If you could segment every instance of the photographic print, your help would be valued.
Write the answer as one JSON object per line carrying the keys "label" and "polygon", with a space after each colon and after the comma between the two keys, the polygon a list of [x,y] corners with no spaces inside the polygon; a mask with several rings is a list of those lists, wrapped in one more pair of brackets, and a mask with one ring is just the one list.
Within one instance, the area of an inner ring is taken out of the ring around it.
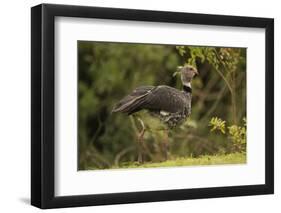
{"label": "photographic print", "polygon": [[31,204],[40,208],[53,208],[193,199],[270,194],[274,193],[274,19],[266,18],[188,13],[65,5],[41,4],[31,8],[31,178]]}
{"label": "photographic print", "polygon": [[185,46],[150,44],[124,43],[85,41],[78,41],[78,142],[78,170],[116,169],[147,168],[236,164],[246,164],[246,128],[246,48],[198,46]]}

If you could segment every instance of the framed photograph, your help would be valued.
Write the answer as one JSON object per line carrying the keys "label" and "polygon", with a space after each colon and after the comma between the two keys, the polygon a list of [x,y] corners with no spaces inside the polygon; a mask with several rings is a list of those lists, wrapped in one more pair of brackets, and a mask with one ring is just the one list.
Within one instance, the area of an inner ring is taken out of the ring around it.
{"label": "framed photograph", "polygon": [[43,4],[31,8],[31,59],[32,132],[31,145],[31,204],[40,208],[52,208],[97,205],[146,202],[266,194],[274,192],[274,20],[269,18],[244,17],[156,11]]}

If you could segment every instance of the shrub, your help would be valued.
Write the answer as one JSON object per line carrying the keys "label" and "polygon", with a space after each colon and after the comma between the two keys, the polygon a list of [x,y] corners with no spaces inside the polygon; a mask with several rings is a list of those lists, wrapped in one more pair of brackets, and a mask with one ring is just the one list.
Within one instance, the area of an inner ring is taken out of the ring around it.
{"label": "shrub", "polygon": [[[214,132],[215,131],[220,133],[226,135],[229,140],[230,138],[230,140],[232,144],[233,151],[240,152],[246,152],[246,118],[243,118],[243,126],[233,125],[226,126],[226,121],[223,120],[217,117],[213,117],[209,122],[209,126],[211,127],[210,132]],[[226,130],[227,128],[227,132]]]}

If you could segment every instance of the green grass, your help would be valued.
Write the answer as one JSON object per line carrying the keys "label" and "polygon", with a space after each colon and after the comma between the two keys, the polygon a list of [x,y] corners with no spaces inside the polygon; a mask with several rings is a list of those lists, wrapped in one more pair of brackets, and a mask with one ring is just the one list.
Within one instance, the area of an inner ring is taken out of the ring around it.
{"label": "green grass", "polygon": [[174,158],[176,159],[169,160],[162,162],[156,163],[146,162],[142,164],[141,164],[137,162],[124,163],[118,166],[119,167],[115,166],[111,168],[113,169],[122,168],[146,168],[167,167],[186,166],[207,165],[213,165],[234,164],[242,164],[246,163],[246,154],[244,153],[232,153],[234,154],[218,155],[208,156],[208,155],[197,157],[199,158],[188,157]]}

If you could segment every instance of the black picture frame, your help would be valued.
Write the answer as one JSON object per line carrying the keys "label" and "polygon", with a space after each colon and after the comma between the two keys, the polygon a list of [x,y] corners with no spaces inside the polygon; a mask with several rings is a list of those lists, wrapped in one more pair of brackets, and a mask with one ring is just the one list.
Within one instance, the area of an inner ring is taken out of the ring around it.
{"label": "black picture frame", "polygon": [[[98,7],[74,6],[46,4],[42,4],[31,8],[31,124],[31,204],[43,209],[50,208],[70,207],[112,204],[147,202],[189,199],[206,198],[268,194],[274,193],[274,83],[274,20],[269,18],[244,17],[172,12],[139,10],[106,8]],[[69,17],[92,18],[154,22],[156,22],[226,26],[231,26],[255,28],[264,28],[266,33],[265,64],[266,79],[265,77],[266,91],[266,108],[265,112],[266,116],[265,159],[265,184],[258,185],[232,186],[207,188],[136,192],[104,194],[63,196],[56,197],[54,194],[55,184],[54,157],[55,110],[54,59],[54,21],[57,16]]]}

